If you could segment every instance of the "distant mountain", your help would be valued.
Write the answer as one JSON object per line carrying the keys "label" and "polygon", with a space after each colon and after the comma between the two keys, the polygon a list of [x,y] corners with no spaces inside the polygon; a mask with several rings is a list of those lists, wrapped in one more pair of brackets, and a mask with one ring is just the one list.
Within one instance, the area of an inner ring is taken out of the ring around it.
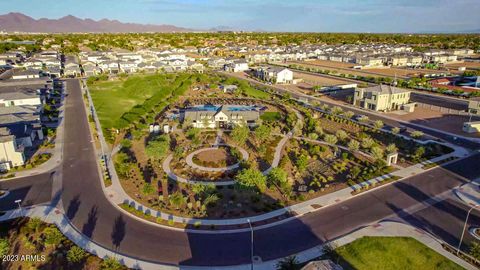
{"label": "distant mountain", "polygon": [[16,13],[12,12],[4,15],[0,15],[0,30],[11,32],[15,31],[22,32],[46,32],[50,33],[63,32],[103,32],[108,33],[141,32],[188,32],[193,30],[172,25],[159,25],[147,24],[125,23],[115,20],[104,19],[97,21],[90,19],[81,19],[71,15],[66,16],[59,19],[50,19],[42,18],[37,20],[21,13]]}

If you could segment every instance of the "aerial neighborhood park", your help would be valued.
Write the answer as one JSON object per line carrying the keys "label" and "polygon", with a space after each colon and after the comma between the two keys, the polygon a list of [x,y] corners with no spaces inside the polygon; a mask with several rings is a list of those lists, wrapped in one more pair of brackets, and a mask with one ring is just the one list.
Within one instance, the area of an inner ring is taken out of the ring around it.
{"label": "aerial neighborhood park", "polygon": [[[478,269],[480,265],[480,35],[448,28],[422,33],[377,25],[379,33],[342,29],[337,32],[315,30],[307,22],[299,29],[224,28],[188,28],[139,20],[134,24],[116,20],[80,18],[72,15],[53,20],[6,10],[0,17],[0,241],[1,269],[282,269]],[[209,1],[179,5],[194,18],[208,7],[220,12]],[[162,8],[155,1],[137,4],[145,16]],[[302,1],[285,6],[303,9],[324,7],[319,3],[309,4]],[[108,0],[113,11],[99,3],[105,14],[124,14]],[[129,0],[117,5],[126,9],[133,8]],[[170,12],[175,13],[180,2],[172,1]],[[223,2],[226,8],[243,9],[236,4]],[[239,1],[257,10],[261,8],[247,1]],[[66,4],[47,2],[69,11]],[[447,10],[445,2],[434,9]]]}

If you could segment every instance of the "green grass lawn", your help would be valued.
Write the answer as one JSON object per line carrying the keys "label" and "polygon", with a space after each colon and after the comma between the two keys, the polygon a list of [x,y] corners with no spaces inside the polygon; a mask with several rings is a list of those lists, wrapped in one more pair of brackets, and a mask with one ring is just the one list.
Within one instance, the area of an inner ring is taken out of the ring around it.
{"label": "green grass lawn", "polygon": [[165,101],[173,95],[177,96],[183,92],[193,80],[190,74],[155,74],[153,75],[139,75],[129,76],[126,80],[110,81],[100,81],[89,85],[90,92],[100,120],[103,130],[122,127],[120,120],[128,120],[127,122],[135,121],[161,104],[166,105]]}
{"label": "green grass lawn", "polygon": [[424,270],[433,269],[440,269],[451,270],[463,268],[434,251],[416,240],[408,237],[363,237],[343,246],[338,248],[334,251],[341,257],[340,263],[345,269],[386,270],[390,269],[395,270],[402,269],[420,269]]}
{"label": "green grass lawn", "polygon": [[162,91],[162,88],[165,89],[165,80],[164,76],[153,75],[147,76],[140,76],[132,76],[123,81],[107,81],[97,82],[89,86],[90,92],[100,120],[103,128],[111,128],[115,126],[115,122],[126,112],[128,111],[136,105],[141,104],[148,98],[152,97],[155,91]]}
{"label": "green grass lawn", "polygon": [[264,121],[271,121],[269,122],[277,121],[281,119],[281,114],[278,112],[265,112],[259,117]]}

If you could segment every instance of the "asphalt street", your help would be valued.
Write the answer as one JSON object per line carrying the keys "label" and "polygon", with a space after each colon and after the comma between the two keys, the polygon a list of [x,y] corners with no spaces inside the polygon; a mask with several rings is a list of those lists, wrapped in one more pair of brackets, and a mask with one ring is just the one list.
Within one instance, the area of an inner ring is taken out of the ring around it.
{"label": "asphalt street", "polygon": [[0,199],[0,211],[10,210],[19,206],[14,202],[17,200],[22,200],[21,205],[23,207],[29,206],[37,204],[47,203],[51,200],[52,194],[52,180],[54,172],[53,171],[42,174],[8,180],[0,180],[0,189],[9,191],[8,195],[2,199]]}
{"label": "asphalt street", "polygon": [[[139,221],[121,212],[108,201],[102,190],[94,150],[88,128],[88,124],[78,79],[67,80],[68,98],[66,99],[64,160],[62,169],[63,183],[62,204],[67,215],[77,229],[97,243],[105,247],[115,249],[120,253],[145,260],[176,265],[231,265],[250,262],[250,233],[197,234],[169,230]],[[278,258],[313,247],[326,241],[346,234],[361,227],[386,219],[402,220],[419,226],[450,243],[454,244],[458,237],[468,207],[448,196],[443,200],[448,191],[466,181],[464,177],[472,179],[480,176],[480,153],[442,168],[436,168],[427,172],[358,196],[330,207],[325,207],[297,219],[271,228],[256,230],[254,234],[254,253],[264,260]],[[469,222],[478,224],[480,215],[474,212]],[[441,196],[442,200],[432,204],[425,203],[435,196]],[[0,200],[1,204],[8,208],[9,200]],[[51,188],[40,193],[51,194]],[[471,241],[471,237],[467,235],[465,242]],[[30,183],[34,179],[24,180]]]}

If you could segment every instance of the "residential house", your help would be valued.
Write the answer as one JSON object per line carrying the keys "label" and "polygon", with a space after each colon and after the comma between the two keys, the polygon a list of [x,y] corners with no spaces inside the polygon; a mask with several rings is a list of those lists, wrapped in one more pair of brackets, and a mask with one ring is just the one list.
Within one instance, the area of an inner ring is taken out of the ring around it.
{"label": "residential house", "polygon": [[204,65],[200,63],[193,61],[188,61],[187,64],[189,69],[198,73],[203,73],[205,69]]}
{"label": "residential house", "polygon": [[84,76],[90,77],[88,76],[93,76],[97,75],[101,73],[101,69],[93,62],[88,61],[82,63],[82,68]]}
{"label": "residential house", "polygon": [[38,69],[42,69],[43,67],[43,62],[41,60],[33,58],[26,60],[23,64],[23,66],[27,68]]}
{"label": "residential house", "polygon": [[40,118],[40,112],[41,108],[34,106],[11,106],[9,107],[0,107],[0,127],[7,127],[13,135],[15,135],[18,145],[22,145],[26,147],[31,147],[36,139],[43,140],[43,133]]}
{"label": "residential house", "polygon": [[355,61],[358,64],[371,67],[374,66],[382,66],[383,64],[383,62],[381,58],[377,57],[357,57]]}
{"label": "residential house", "polygon": [[9,129],[5,127],[0,128],[0,170],[7,171],[14,167],[23,165],[25,162],[25,157],[23,152],[23,148],[19,147],[16,142],[16,137],[10,133]]}
{"label": "residential house", "polygon": [[111,60],[107,60],[109,61],[103,61],[98,64],[102,71],[102,73],[112,74],[116,74],[119,73],[119,66],[117,61]]}
{"label": "residential house", "polygon": [[30,69],[26,69],[28,70],[22,70],[14,71],[14,73],[12,75],[12,79],[17,80],[32,79],[36,79],[40,78],[40,70]]}
{"label": "residential house", "polygon": [[215,106],[203,105],[205,106],[188,108],[184,112],[184,122],[196,128],[230,128],[237,125],[246,125],[250,127],[256,126],[259,116],[259,112],[253,108],[237,105],[227,105]]}
{"label": "residential house", "polygon": [[133,60],[122,60],[124,61],[119,61],[118,64],[120,71],[120,72],[127,73],[133,73],[137,72],[138,68],[138,64]]}
{"label": "residential house", "polygon": [[410,90],[400,88],[388,85],[378,85],[373,87],[365,88],[358,88],[355,90],[353,104],[360,107],[371,110],[378,111],[386,111],[397,110],[402,109],[402,106],[410,103]]}
{"label": "residential house", "polygon": [[225,65],[224,68],[225,71],[234,72],[241,72],[249,70],[249,68],[248,63],[244,60],[237,60],[232,63],[228,64]]}
{"label": "residential house", "polygon": [[280,67],[261,67],[256,70],[255,74],[257,78],[261,79],[261,80],[277,84],[289,84],[293,83],[293,72],[290,70],[286,68]]}
{"label": "residential house", "polygon": [[394,66],[407,66],[408,62],[408,56],[404,55],[396,55],[388,57],[388,64]]}
{"label": "residential house", "polygon": [[40,106],[42,103],[42,99],[40,95],[40,89],[45,87],[45,85],[10,85],[8,86],[0,86],[0,107],[3,106],[7,107],[12,106],[30,105],[35,106]]}
{"label": "residential house", "polygon": [[72,62],[65,64],[64,71],[64,76],[69,77],[75,77],[81,75],[81,71],[78,63]]}

